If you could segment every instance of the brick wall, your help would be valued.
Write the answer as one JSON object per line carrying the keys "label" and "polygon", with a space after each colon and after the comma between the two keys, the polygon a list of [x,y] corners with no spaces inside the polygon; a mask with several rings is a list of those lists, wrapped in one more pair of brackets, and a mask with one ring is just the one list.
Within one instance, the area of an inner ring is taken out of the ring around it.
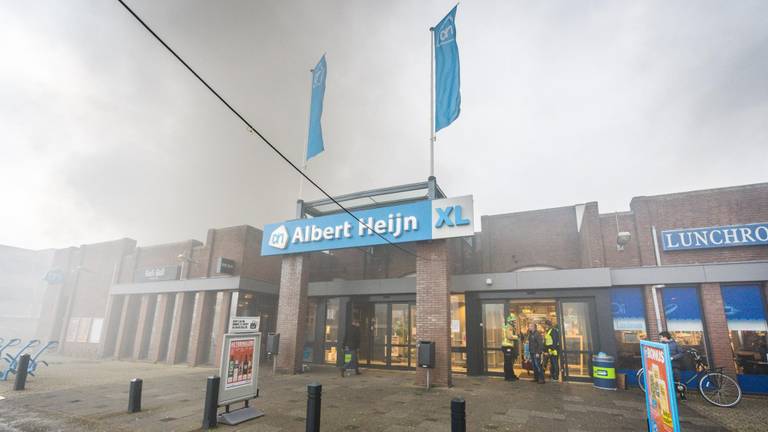
{"label": "brick wall", "polygon": [[580,254],[581,258],[581,268],[605,267],[605,261],[599,216],[598,204],[595,202],[585,203],[583,218],[580,229],[578,233]]}
{"label": "brick wall", "polygon": [[[606,214],[600,215],[600,221],[601,235],[603,243],[603,249],[605,257],[605,265],[608,267],[625,267],[640,266],[641,262],[637,232],[635,228],[635,221],[634,214],[626,212],[615,214]],[[630,242],[624,246],[624,250],[619,251],[617,248],[617,236],[620,231],[630,232],[631,236]],[[617,218],[618,220],[618,230],[617,227]]]}
{"label": "brick wall", "polygon": [[576,228],[576,219],[574,206],[558,208],[482,217],[482,268],[484,272],[506,272],[529,266],[550,266],[562,269],[581,268],[581,256],[579,234]]}
{"label": "brick wall", "polygon": [[[655,226],[660,237],[661,230],[684,228],[706,227],[763,222],[768,221],[768,183],[751,185],[654,196],[633,198],[630,205],[636,216],[636,220],[642,265],[655,265],[651,226]],[[669,252],[662,251],[659,236],[662,265],[745,261],[756,260],[768,260],[768,246],[752,246]]]}
{"label": "brick wall", "polygon": [[720,284],[701,284],[702,306],[707,334],[710,342],[709,355],[710,366],[725,367],[724,371],[732,375],[736,373],[732,350],[729,341],[729,334]]}
{"label": "brick wall", "polygon": [[309,259],[308,255],[287,255],[282,258],[282,263],[278,310],[277,327],[276,332],[280,334],[279,353],[277,357],[277,368],[280,372],[292,374],[301,372],[308,300],[307,298]]}
{"label": "brick wall", "polygon": [[[450,309],[449,260],[448,249],[446,239],[426,242],[421,242],[416,245],[417,254],[416,293],[416,335],[417,341],[425,340],[434,342],[436,351],[435,360],[435,367],[431,372],[431,382],[437,386],[450,386],[452,382],[450,350],[451,346],[450,329]],[[426,371],[422,368],[417,368],[417,385],[426,385]]]}

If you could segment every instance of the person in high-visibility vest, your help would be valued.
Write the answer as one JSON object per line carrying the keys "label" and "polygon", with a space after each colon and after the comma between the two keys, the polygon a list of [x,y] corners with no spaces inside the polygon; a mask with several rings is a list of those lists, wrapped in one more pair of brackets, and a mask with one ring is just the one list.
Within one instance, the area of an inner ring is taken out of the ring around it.
{"label": "person in high-visibility vest", "polygon": [[503,328],[504,333],[502,341],[502,351],[504,354],[504,370],[505,380],[512,381],[517,381],[518,379],[514,371],[514,363],[519,353],[519,339],[517,327],[517,316],[511,311],[506,319]]}
{"label": "person in high-visibility vest", "polygon": [[[546,320],[545,325],[546,329],[544,337],[544,350],[548,358],[550,365],[551,379],[556,382],[559,378],[560,368],[559,369],[560,337],[559,332],[550,320]],[[544,364],[542,368],[546,367]]]}

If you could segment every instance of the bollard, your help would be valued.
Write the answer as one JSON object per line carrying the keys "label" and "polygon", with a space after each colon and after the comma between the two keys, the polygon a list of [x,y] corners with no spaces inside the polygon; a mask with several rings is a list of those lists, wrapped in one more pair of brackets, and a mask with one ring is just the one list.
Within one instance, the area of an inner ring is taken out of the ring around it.
{"label": "bollard", "polygon": [[459,397],[451,400],[451,432],[466,432],[466,425],[465,402],[463,398]]}
{"label": "bollard", "polygon": [[129,392],[128,413],[135,413],[141,411],[141,405],[142,387],[143,381],[139,378],[135,378],[130,381]]}
{"label": "bollard", "polygon": [[29,354],[24,354],[20,357],[16,371],[16,377],[14,385],[14,390],[18,391],[20,390],[24,390],[29,366],[30,356]]}
{"label": "bollard", "polygon": [[204,406],[203,429],[208,429],[217,427],[218,403],[220,378],[216,376],[211,376],[207,378],[207,382]]}
{"label": "bollard", "polygon": [[306,428],[306,432],[320,432],[321,403],[322,387],[319,383],[313,383],[308,385],[308,398],[307,405]]}

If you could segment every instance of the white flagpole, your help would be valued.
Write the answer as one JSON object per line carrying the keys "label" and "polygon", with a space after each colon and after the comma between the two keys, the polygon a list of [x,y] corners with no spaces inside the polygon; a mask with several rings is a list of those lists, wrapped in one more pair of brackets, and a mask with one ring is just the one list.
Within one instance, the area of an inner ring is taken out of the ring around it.
{"label": "white flagpole", "polygon": [[430,177],[434,177],[434,146],[436,138],[434,124],[435,112],[434,89],[434,28],[430,27],[430,50],[431,54],[430,59]]}
{"label": "white flagpole", "polygon": [[[308,161],[308,140],[305,144],[305,149],[302,168],[302,172],[306,173]],[[302,192],[303,194],[304,175],[303,177],[300,173],[299,178],[299,184],[298,199],[303,199]],[[314,69],[310,69],[310,73],[312,78],[310,82],[313,83],[314,79]],[[310,91],[310,99],[311,101],[312,89],[312,84],[311,84]],[[310,112],[311,110],[311,103],[310,105]],[[311,111],[310,116],[311,118]]]}

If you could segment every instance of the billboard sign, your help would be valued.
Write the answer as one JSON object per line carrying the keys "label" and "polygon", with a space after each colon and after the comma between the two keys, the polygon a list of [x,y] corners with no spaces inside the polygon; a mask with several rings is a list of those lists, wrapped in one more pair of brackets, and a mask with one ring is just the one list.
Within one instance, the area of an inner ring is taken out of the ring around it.
{"label": "billboard sign", "polygon": [[258,391],[258,379],[261,338],[261,333],[229,333],[224,335],[220,372],[219,405],[224,405],[255,398]]}
{"label": "billboard sign", "polygon": [[389,242],[397,243],[470,236],[474,235],[474,224],[473,197],[470,195],[461,197],[431,200],[425,200],[352,212],[359,221],[346,213],[339,213],[313,218],[299,219],[266,225],[262,242],[262,256],[277,255],[379,245]]}
{"label": "billboard sign", "polygon": [[677,432],[681,430],[678,413],[676,394],[669,349],[666,344],[642,340],[641,345],[641,354],[644,371],[646,393],[645,394],[649,432]]}

